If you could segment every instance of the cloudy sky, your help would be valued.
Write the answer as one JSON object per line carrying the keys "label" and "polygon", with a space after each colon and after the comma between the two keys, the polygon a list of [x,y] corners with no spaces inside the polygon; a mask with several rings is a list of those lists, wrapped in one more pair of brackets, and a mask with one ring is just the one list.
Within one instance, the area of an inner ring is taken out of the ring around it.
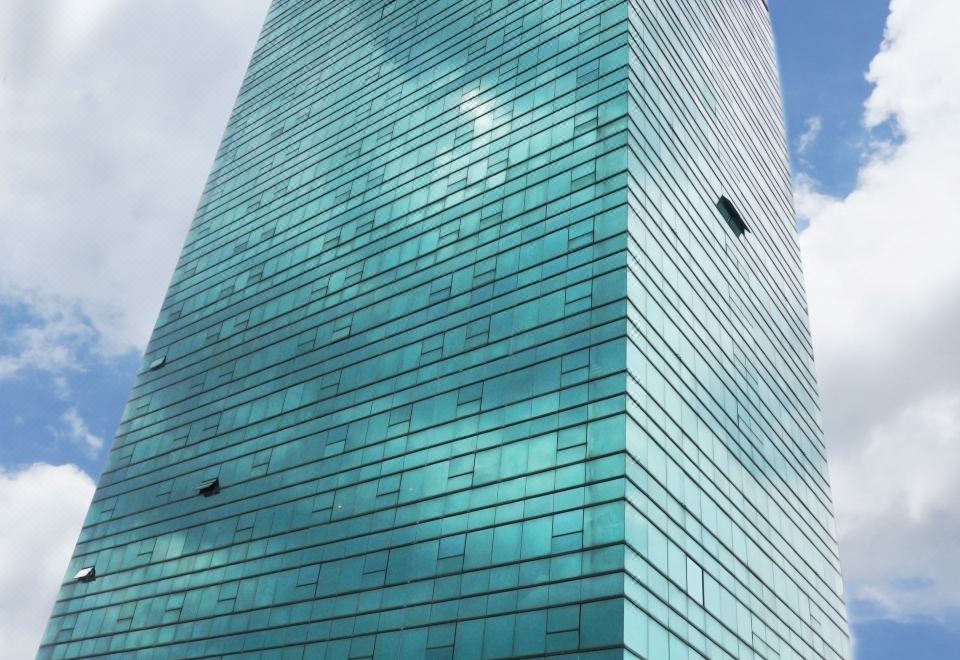
{"label": "cloudy sky", "polygon": [[[35,649],[186,230],[269,0],[4,0],[0,5],[0,558],[0,644],[11,657],[30,657]],[[951,197],[960,187],[960,2],[953,0],[770,0],[781,59],[801,236],[857,660],[955,660],[960,656],[960,426],[960,219]]]}

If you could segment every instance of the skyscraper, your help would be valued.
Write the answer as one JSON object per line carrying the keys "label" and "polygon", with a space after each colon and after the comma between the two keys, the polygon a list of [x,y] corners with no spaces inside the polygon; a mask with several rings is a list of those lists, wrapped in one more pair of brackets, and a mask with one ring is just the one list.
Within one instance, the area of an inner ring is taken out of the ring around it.
{"label": "skyscraper", "polygon": [[650,660],[848,658],[848,641],[769,19],[764,0],[274,0],[41,647],[40,657],[237,658],[568,658]]}

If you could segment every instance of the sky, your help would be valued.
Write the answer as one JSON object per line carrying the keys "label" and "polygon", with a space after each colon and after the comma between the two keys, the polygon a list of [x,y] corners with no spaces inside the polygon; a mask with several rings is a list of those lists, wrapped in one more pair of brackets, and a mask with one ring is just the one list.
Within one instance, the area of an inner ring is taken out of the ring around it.
{"label": "sky", "polygon": [[[6,0],[0,4],[0,558],[0,644],[11,657],[32,657],[44,626],[218,143],[269,1],[265,0]],[[769,0],[781,67],[798,218],[856,660],[960,660],[960,324],[960,229],[951,195],[960,185],[960,38],[960,2],[952,0]]]}

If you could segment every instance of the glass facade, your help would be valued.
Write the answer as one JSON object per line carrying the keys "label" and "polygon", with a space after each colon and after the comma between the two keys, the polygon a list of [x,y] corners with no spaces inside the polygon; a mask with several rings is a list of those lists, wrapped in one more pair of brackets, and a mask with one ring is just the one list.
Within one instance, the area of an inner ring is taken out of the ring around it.
{"label": "glass facade", "polygon": [[[650,660],[848,658],[848,639],[784,140],[775,57],[764,0],[274,0],[40,649],[40,657],[355,659],[646,658]],[[72,577],[94,567],[93,580]]]}

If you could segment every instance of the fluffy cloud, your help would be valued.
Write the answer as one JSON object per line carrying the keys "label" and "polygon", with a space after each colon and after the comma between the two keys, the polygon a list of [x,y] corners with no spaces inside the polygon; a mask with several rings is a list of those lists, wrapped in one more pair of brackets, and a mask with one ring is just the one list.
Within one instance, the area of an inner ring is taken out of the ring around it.
{"label": "fluffy cloud", "polygon": [[3,657],[28,658],[35,654],[94,490],[94,484],[91,478],[74,466],[36,465],[14,474],[0,472],[0,556],[3,560],[0,564],[0,637],[3,641]]}
{"label": "fluffy cloud", "polygon": [[7,333],[16,338],[12,346],[0,346],[0,378],[31,367],[57,371],[90,354],[117,354],[142,348],[147,339],[178,252],[268,4],[267,0],[239,3],[228,0],[142,0],[132,4],[116,0],[54,1],[15,0],[0,4],[0,21],[11,38],[0,42],[0,145],[0,243],[5,247],[0,266],[0,310],[27,306],[23,321]]}
{"label": "fluffy cloud", "polygon": [[52,373],[61,373],[79,369],[81,362],[80,356],[95,338],[94,330],[80,319],[73,309],[66,307],[62,309],[53,309],[49,301],[37,300],[30,306],[29,312],[15,321],[6,333],[0,334],[0,380],[13,375],[27,368],[33,368]]}
{"label": "fluffy cloud", "polygon": [[94,455],[104,446],[104,439],[91,432],[85,421],[79,414],[76,408],[70,407],[61,417],[61,421],[64,426],[64,431],[59,433],[66,435],[69,439],[82,445],[90,452]]}
{"label": "fluffy cloud", "polygon": [[806,153],[819,137],[823,126],[823,119],[819,116],[812,116],[807,119],[805,123],[805,129],[798,140],[797,147],[797,151],[802,155]]}
{"label": "fluffy cloud", "polygon": [[867,128],[888,127],[897,141],[869,146],[855,191],[842,200],[819,194],[810,179],[800,179],[797,192],[798,212],[811,223],[801,236],[838,513],[849,600],[868,603],[888,617],[933,616],[946,620],[960,612],[960,516],[955,509],[960,497],[960,287],[960,225],[957,221],[957,157],[960,152],[960,68],[953,65],[960,57],[956,28],[960,23],[960,4],[954,0],[892,0],[884,42],[868,73],[874,89],[864,108]]}

